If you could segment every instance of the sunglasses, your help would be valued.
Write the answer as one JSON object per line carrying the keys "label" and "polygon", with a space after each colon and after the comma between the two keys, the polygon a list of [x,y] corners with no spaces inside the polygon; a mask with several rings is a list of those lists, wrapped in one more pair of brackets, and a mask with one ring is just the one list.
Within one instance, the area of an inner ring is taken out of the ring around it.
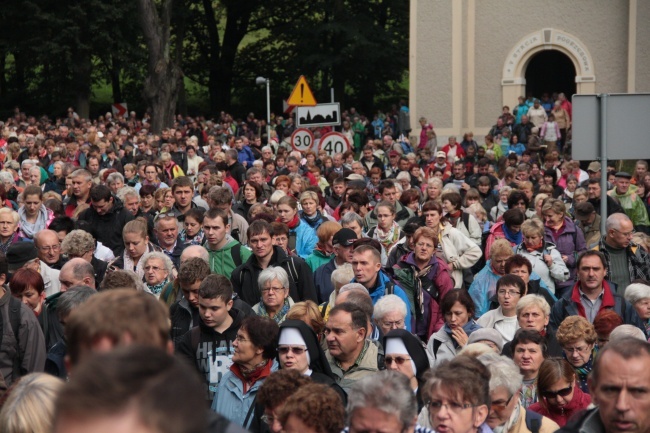
{"label": "sunglasses", "polygon": [[565,397],[569,395],[572,391],[572,386],[569,386],[569,387],[555,391],[547,391],[541,392],[541,394],[544,398],[549,399],[553,399],[559,397],[557,396]]}
{"label": "sunglasses", "polygon": [[281,346],[282,347],[278,347],[278,352],[283,355],[287,355],[290,351],[294,354],[299,356],[303,354],[307,349],[305,347]]}
{"label": "sunglasses", "polygon": [[403,365],[406,361],[410,361],[411,359],[412,358],[398,356],[394,357],[389,356],[385,357],[385,363],[386,365],[390,365],[394,362],[398,365]]}

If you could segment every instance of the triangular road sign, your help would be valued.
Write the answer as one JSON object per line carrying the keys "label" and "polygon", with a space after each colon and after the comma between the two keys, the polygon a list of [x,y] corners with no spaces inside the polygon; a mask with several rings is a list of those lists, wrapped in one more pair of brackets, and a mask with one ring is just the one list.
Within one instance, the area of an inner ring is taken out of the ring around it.
{"label": "triangular road sign", "polygon": [[317,105],[315,98],[304,76],[300,76],[300,77],[290,96],[287,101],[287,105],[300,106],[313,106]]}

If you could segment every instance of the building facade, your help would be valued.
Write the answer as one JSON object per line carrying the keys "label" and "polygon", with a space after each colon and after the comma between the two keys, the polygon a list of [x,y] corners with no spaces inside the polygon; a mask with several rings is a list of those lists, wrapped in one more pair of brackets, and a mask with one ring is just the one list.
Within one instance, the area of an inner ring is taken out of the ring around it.
{"label": "building facade", "polygon": [[516,106],[518,97],[531,93],[538,98],[542,91],[550,93],[562,91],[568,94],[631,93],[650,92],[650,1],[639,0],[410,0],[410,108],[414,134],[419,133],[418,119],[423,116],[433,123],[439,137],[474,132],[476,140],[480,142],[499,116],[503,105]]}

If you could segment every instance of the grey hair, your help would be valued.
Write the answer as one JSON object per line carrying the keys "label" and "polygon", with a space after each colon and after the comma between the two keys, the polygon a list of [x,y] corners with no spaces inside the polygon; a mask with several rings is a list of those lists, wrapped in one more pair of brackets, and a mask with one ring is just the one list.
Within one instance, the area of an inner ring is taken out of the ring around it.
{"label": "grey hair", "polygon": [[618,326],[611,331],[609,338],[610,340],[615,341],[625,338],[633,338],[638,339],[642,341],[648,341],[643,331],[635,326],[627,324],[623,324]]}
{"label": "grey hair", "polygon": [[[117,191],[117,197],[123,202],[125,201],[126,197],[130,196],[134,196],[138,198],[138,202],[140,202],[140,196],[138,192],[135,188],[129,186],[125,186],[123,187]],[[116,174],[118,173],[113,173]],[[109,177],[110,179],[110,174]]]}
{"label": "grey hair", "polygon": [[72,274],[75,279],[80,281],[89,276],[95,282],[95,274],[93,266],[87,261],[83,259],[79,258],[73,258],[68,261],[64,267],[69,266],[71,267]]}
{"label": "grey hair", "polygon": [[123,184],[124,182],[124,177],[121,173],[115,172],[110,174],[109,174],[106,180],[106,185],[109,185],[118,180],[120,180]]}
{"label": "grey hair", "polygon": [[631,222],[631,220],[626,214],[622,213],[614,213],[607,218],[606,223],[606,230],[614,229],[615,230],[620,230],[622,222],[627,221]]}
{"label": "grey hair", "polygon": [[269,200],[272,205],[274,205],[283,197],[287,195],[284,191],[280,190],[277,190],[273,192]]}
{"label": "grey hair", "polygon": [[516,315],[518,316],[525,309],[531,306],[535,306],[541,309],[546,318],[550,315],[550,307],[548,303],[543,296],[535,294],[529,294],[524,296],[517,302],[516,309]]}
{"label": "grey hair", "polygon": [[261,272],[258,278],[258,286],[261,291],[264,286],[274,280],[278,280],[284,289],[290,287],[288,275],[286,271],[280,266],[272,267],[272,266],[267,268]]}
{"label": "grey hair", "polygon": [[339,222],[340,222],[341,226],[345,227],[354,222],[356,222],[362,229],[364,226],[364,222],[362,217],[356,213],[354,212],[348,212],[341,218]]}
{"label": "grey hair", "polygon": [[406,376],[398,372],[389,370],[383,370],[371,375],[367,376],[353,383],[348,393],[348,402],[346,411],[348,415],[348,425],[350,425],[357,409],[372,408],[388,414],[392,414],[397,416],[402,426],[400,430],[405,430],[412,426],[417,415],[417,403],[415,395],[411,388],[409,380]]}
{"label": "grey hair", "polygon": [[263,146],[261,150],[262,151],[269,151],[273,152],[273,150],[270,146],[266,145],[268,146]]}
{"label": "grey hair", "polygon": [[512,191],[512,187],[506,185],[499,189],[499,195],[504,194],[508,194]]}
{"label": "grey hair", "polygon": [[405,318],[407,314],[407,307],[404,301],[396,295],[390,294],[391,295],[386,295],[379,299],[374,306],[374,311],[373,318],[380,320],[387,314],[391,312],[397,312],[401,314]]}
{"label": "grey hair", "polygon": [[441,195],[449,192],[453,192],[460,193],[460,187],[457,185],[453,183],[448,183],[450,184],[445,185],[441,192]]}
{"label": "grey hair", "polygon": [[366,287],[359,283],[348,283],[341,287],[339,291],[339,295],[342,293],[348,292],[359,291],[363,292],[367,294],[369,292],[368,291]]}
{"label": "grey hair", "polygon": [[91,181],[92,179],[92,174],[88,171],[84,169],[78,169],[74,171],[70,174],[71,179],[72,178],[80,177],[84,177],[86,181]]}
{"label": "grey hair", "polygon": [[29,164],[32,165],[37,165],[38,163],[39,162],[31,159],[26,159],[22,161],[21,165],[21,169],[25,167],[25,166]]}
{"label": "grey hair", "polygon": [[627,286],[624,293],[624,298],[633,305],[639,301],[643,299],[650,298],[650,286],[645,284],[639,283],[634,283]]}
{"label": "grey hair", "polygon": [[29,169],[31,175],[32,170],[33,171],[37,171],[39,174],[39,176],[41,172],[41,168],[38,166],[35,165],[33,166]]}
{"label": "grey hair", "polygon": [[53,163],[53,167],[60,166],[62,170],[63,169],[65,164],[64,163],[63,161],[57,161]]}
{"label": "grey hair", "polygon": [[12,174],[9,172],[3,171],[1,172],[0,173],[0,182],[5,183],[5,182],[9,183],[13,186],[15,186],[15,181]]}
{"label": "grey hair", "polygon": [[523,382],[523,377],[513,360],[504,356],[493,353],[486,353],[479,356],[477,359],[490,370],[490,377],[489,386],[490,392],[494,392],[497,388],[502,387],[507,389],[511,396],[517,394],[522,386]]}
{"label": "grey hair", "polygon": [[437,177],[433,176],[432,178],[431,176],[427,182],[427,186],[430,185],[436,184],[441,190],[443,186],[443,184],[442,180]]}
{"label": "grey hair", "polygon": [[94,251],[96,246],[94,237],[91,234],[84,230],[75,229],[66,235],[61,244],[61,250],[64,254],[79,257],[90,251]]}
{"label": "grey hair", "polygon": [[354,272],[351,265],[349,263],[345,263],[333,271],[331,275],[331,282],[333,287],[341,286],[341,287],[349,283],[354,277]]}
{"label": "grey hair", "polygon": [[162,252],[154,251],[155,252],[150,252],[144,255],[141,259],[145,266],[150,259],[160,259],[163,263],[163,265],[168,273],[168,277],[169,279],[172,275],[174,268],[173,262],[171,260],[167,255]]}
{"label": "grey hair", "polygon": [[57,302],[57,313],[60,319],[67,317],[70,313],[73,310],[83,303],[89,298],[97,293],[96,289],[83,285],[76,285],[69,288],[67,291],[63,292]]}
{"label": "grey hair", "polygon": [[402,179],[406,180],[410,182],[411,181],[411,177],[409,173],[404,171],[402,171],[396,176],[396,180],[402,180]]}

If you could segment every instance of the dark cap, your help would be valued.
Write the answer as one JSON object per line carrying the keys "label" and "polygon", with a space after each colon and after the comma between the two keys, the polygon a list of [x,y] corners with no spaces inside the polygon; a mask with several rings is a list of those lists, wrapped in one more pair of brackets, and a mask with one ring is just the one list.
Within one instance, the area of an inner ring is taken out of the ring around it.
{"label": "dark cap", "polygon": [[345,247],[351,246],[357,238],[356,233],[352,230],[348,228],[342,228],[334,235],[332,241],[332,245],[341,245]]}
{"label": "dark cap", "polygon": [[620,178],[618,177],[623,178],[632,179],[632,175],[626,172],[620,171],[615,174],[615,177]]}
{"label": "dark cap", "polygon": [[416,216],[411,218],[407,220],[403,228],[402,227],[402,232],[407,236],[412,236],[415,232],[419,228],[423,226],[421,218]]}
{"label": "dark cap", "polygon": [[11,245],[8,249],[6,255],[9,271],[16,271],[30,261],[37,258],[37,249],[33,242],[18,242]]}
{"label": "dark cap", "polygon": [[594,206],[589,202],[583,202],[575,205],[575,213],[576,219],[580,220],[580,221],[588,219],[595,211]]}

